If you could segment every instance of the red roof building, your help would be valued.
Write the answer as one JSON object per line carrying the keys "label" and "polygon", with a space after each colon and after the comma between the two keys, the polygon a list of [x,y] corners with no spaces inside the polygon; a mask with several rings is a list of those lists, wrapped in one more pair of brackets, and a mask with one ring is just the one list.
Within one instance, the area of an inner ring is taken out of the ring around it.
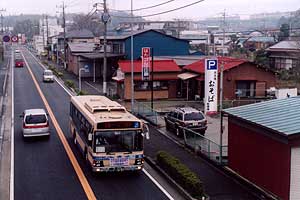
{"label": "red roof building", "polygon": [[[180,67],[172,60],[155,60],[153,64],[154,69],[153,80],[153,86],[154,94],[153,92],[154,99],[163,99],[176,98],[177,93],[178,75],[181,71]],[[113,79],[117,81],[117,94],[123,99],[127,100],[131,99],[131,60],[123,60],[118,62],[119,68],[117,74]],[[133,62],[134,82],[134,99],[151,99],[151,75],[149,80],[142,80],[142,60],[136,60]],[[151,66],[151,60],[149,65]],[[151,67],[150,71],[151,73]]]}
{"label": "red roof building", "polygon": [[[231,100],[238,98],[245,98],[266,97],[266,89],[270,88],[275,86],[276,82],[276,78],[274,73],[264,68],[260,68],[255,64],[246,60],[233,58],[229,57],[218,57],[219,69],[220,73],[220,67],[223,63],[224,67],[223,87],[224,89],[224,99]],[[183,68],[185,72],[179,75],[179,78],[183,80],[181,85],[183,96],[188,95],[188,99],[194,99],[197,97],[203,100],[204,96],[204,90],[205,82],[204,84],[205,64],[205,57],[198,61],[186,66]]]}

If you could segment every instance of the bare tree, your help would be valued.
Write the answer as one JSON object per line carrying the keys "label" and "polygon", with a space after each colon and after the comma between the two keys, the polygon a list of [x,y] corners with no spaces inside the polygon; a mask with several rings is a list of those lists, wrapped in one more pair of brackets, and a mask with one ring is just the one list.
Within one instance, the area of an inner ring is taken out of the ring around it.
{"label": "bare tree", "polygon": [[73,17],[73,23],[69,28],[69,30],[76,30],[85,29],[90,30],[95,36],[99,36],[102,35],[104,29],[104,25],[101,22],[99,17],[95,15],[96,16],[91,16],[87,17],[87,16],[82,14],[78,14]]}

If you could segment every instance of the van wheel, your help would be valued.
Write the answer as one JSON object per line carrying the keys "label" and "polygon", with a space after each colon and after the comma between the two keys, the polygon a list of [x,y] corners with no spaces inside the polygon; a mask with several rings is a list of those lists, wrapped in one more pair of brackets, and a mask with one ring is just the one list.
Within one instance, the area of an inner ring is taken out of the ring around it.
{"label": "van wheel", "polygon": [[179,136],[180,135],[180,131],[178,126],[176,129],[176,135]]}
{"label": "van wheel", "polygon": [[86,161],[88,161],[88,154],[86,148],[84,151],[84,156]]}
{"label": "van wheel", "polygon": [[167,131],[169,131],[170,127],[169,129],[169,125],[166,119],[165,122],[165,126]]}
{"label": "van wheel", "polygon": [[75,132],[73,132],[73,140],[74,144],[77,144],[77,141]]}

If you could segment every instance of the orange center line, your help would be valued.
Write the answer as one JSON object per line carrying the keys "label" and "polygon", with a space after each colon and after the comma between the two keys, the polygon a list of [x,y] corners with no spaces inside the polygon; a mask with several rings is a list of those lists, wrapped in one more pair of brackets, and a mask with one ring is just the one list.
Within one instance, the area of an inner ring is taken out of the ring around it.
{"label": "orange center line", "polygon": [[41,96],[43,102],[48,112],[54,126],[61,141],[68,156],[77,175],[84,190],[86,195],[89,200],[96,200],[96,197],[83,172],[72,150],[71,149],[69,144],[66,139],[65,135],[59,125],[48,102],[45,97],[33,73],[30,67],[29,66],[27,61],[25,57],[22,52],[22,55],[31,76],[40,96]]}

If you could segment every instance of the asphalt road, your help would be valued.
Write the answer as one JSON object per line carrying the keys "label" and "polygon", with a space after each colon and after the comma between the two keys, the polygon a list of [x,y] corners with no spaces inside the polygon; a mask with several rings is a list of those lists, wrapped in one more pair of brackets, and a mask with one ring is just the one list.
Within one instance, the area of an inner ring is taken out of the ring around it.
{"label": "asphalt road", "polygon": [[[49,140],[45,139],[23,140],[21,132],[21,119],[17,117],[22,113],[24,109],[33,108],[44,108],[43,103],[34,85],[28,70],[25,66],[24,68],[14,68],[14,88],[15,142],[15,170],[14,168],[15,177],[14,192],[16,200],[21,199],[87,199],[84,191],[75,172],[51,121],[50,122],[51,135]],[[75,146],[71,140],[68,127],[69,119],[69,96],[57,82],[51,83],[42,83],[42,74],[43,70],[28,52],[25,49],[23,52],[47,100],[75,155],[93,191],[98,199],[168,199],[154,183],[142,172],[138,174],[126,173],[117,173],[111,174],[93,175],[88,167],[85,163],[83,157]]]}

